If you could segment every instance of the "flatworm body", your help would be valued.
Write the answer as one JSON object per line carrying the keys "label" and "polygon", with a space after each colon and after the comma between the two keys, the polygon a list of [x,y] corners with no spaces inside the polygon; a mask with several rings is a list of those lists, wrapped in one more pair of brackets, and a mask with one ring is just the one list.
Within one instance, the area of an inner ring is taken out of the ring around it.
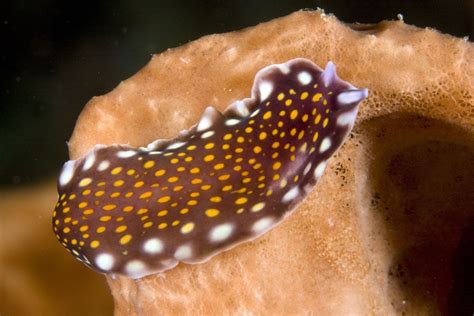
{"label": "flatworm body", "polygon": [[53,229],[59,241],[77,258],[95,271],[137,278],[171,269],[180,262],[200,263],[242,242],[252,240],[269,230],[286,217],[314,186],[323,173],[327,161],[342,143],[352,128],[358,111],[358,103],[367,97],[367,89],[358,89],[338,78],[333,64],[329,63],[324,71],[306,59],[295,59],[283,64],[266,67],[256,75],[251,97],[234,103],[222,113],[211,107],[206,108],[200,122],[173,140],[159,140],[143,148],[135,148],[121,145],[97,146],[84,157],[65,164],[58,181],[59,200],[53,214]]}

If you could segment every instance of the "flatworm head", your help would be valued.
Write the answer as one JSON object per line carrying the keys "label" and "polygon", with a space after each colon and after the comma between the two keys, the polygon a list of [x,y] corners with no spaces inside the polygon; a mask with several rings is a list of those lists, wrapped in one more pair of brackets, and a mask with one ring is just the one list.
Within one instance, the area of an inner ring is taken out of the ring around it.
{"label": "flatworm head", "polygon": [[141,148],[120,145],[97,146],[84,157],[65,164],[58,181],[59,200],[53,214],[53,229],[58,240],[77,258],[95,271],[138,278],[173,268],[178,262],[200,263],[242,242],[254,239],[272,228],[293,210],[312,189],[324,171],[327,161],[342,143],[352,128],[358,111],[358,103],[367,97],[367,89],[358,89],[338,78],[333,64],[329,63],[324,71],[308,60],[297,59],[264,68],[256,75],[251,97],[231,104],[222,114],[212,107],[206,108],[198,124],[171,140],[159,140]]}

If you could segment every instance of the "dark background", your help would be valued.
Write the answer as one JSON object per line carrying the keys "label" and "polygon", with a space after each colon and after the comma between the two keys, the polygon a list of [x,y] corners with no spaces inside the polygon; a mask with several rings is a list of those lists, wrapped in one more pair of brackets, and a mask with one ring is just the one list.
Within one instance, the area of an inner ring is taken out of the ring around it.
{"label": "dark background", "polygon": [[430,1],[426,0],[344,1],[290,1],[119,1],[103,2],[38,0],[34,1],[12,1],[0,5],[0,186],[15,186],[27,184],[56,176],[67,157],[66,141],[71,135],[75,121],[85,103],[94,96],[104,94],[112,89],[121,81],[132,75],[149,61],[151,54],[184,44],[203,35],[230,31],[257,24],[303,8],[323,8],[328,13],[334,13],[341,21],[350,22],[375,23],[385,19],[396,19],[398,13],[403,14],[406,23],[424,27],[428,26],[459,37],[468,36],[472,37],[474,20],[472,0],[446,0]]}

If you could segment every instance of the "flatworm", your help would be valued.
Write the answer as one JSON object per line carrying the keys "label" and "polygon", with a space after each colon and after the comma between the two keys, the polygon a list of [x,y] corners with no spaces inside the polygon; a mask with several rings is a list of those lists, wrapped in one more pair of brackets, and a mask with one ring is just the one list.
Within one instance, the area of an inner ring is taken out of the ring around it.
{"label": "flatworm", "polygon": [[252,240],[274,227],[293,210],[312,189],[322,175],[328,160],[342,143],[354,125],[358,110],[358,104],[369,95],[366,89],[358,89],[337,77],[334,66],[330,61],[324,71],[308,60],[299,58],[277,65],[268,66],[257,73],[250,98],[233,103],[222,113],[211,107],[207,107],[198,123],[174,139],[155,141],[146,147],[134,148],[125,145],[97,146],[81,159],[65,162],[58,183],[59,200],[53,213],[53,229],[58,240],[79,260],[97,272],[138,278],[171,269],[179,263],[202,263],[219,253],[233,247],[242,242]]}

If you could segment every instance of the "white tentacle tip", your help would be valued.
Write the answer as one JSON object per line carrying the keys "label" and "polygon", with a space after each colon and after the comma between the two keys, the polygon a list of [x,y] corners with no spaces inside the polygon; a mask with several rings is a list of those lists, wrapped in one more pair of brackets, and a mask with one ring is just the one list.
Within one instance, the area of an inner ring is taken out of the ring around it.
{"label": "white tentacle tip", "polygon": [[328,87],[334,80],[336,76],[336,69],[335,64],[331,61],[329,61],[326,66],[326,67],[321,76],[322,76],[322,80],[325,86]]}
{"label": "white tentacle tip", "polygon": [[340,93],[337,97],[337,102],[343,105],[346,105],[360,102],[366,98],[368,97],[368,89],[364,88],[366,89],[353,89],[344,91]]}

